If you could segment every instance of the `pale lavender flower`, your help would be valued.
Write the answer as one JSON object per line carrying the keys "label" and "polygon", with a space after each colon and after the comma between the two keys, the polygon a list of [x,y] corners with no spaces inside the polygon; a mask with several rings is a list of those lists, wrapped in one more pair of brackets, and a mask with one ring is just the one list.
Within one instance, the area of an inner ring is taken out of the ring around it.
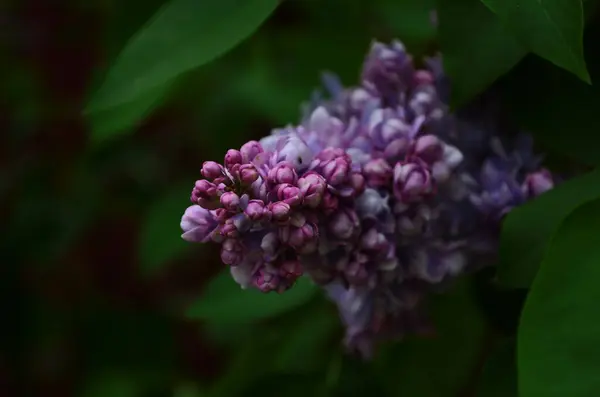
{"label": "pale lavender flower", "polygon": [[393,181],[393,189],[395,197],[401,202],[408,203],[421,201],[426,197],[434,193],[435,183],[432,177],[429,168],[426,163],[418,159],[414,159],[409,161],[397,163],[394,168]]}
{"label": "pale lavender flower", "polygon": [[527,198],[533,198],[553,188],[554,184],[553,178],[551,173],[545,169],[536,172],[530,173],[526,176],[523,185],[523,189],[525,194]]}
{"label": "pale lavender flower", "polygon": [[181,235],[183,239],[190,242],[202,242],[202,243],[210,241],[211,235],[218,225],[214,212],[201,207],[197,205],[191,205],[185,212],[181,220],[181,229],[185,232]]}

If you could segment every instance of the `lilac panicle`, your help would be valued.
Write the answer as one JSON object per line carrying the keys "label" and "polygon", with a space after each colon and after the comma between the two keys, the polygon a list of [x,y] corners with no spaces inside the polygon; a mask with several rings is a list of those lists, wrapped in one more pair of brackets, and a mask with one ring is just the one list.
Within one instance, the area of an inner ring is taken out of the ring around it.
{"label": "lilac panicle", "polygon": [[318,95],[305,108],[301,123],[280,128],[257,141],[227,151],[222,164],[206,160],[191,195],[192,206],[185,211],[181,221],[185,241],[220,243],[222,262],[230,266],[232,278],[244,288],[255,288],[264,292],[284,293],[302,275],[321,286],[337,305],[346,330],[345,345],[367,357],[373,353],[374,342],[413,333],[431,333],[431,325],[424,318],[421,304],[427,294],[496,255],[500,222],[511,209],[551,189],[557,181],[550,171],[540,167],[540,158],[534,155],[531,137],[522,133],[510,140],[500,127],[499,113],[493,103],[469,107],[456,114],[448,113],[448,84],[439,57],[425,60],[425,68],[418,68],[400,41],[388,45],[375,42],[366,57],[358,86],[344,87],[336,76],[327,73],[323,79],[329,98]]}

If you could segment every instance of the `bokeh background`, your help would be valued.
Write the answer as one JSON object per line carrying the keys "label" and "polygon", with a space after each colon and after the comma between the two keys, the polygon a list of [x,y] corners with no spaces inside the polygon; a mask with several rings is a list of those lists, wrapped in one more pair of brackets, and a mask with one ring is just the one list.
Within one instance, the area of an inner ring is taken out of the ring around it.
{"label": "bokeh background", "polygon": [[[286,299],[243,292],[228,277],[221,277],[223,266],[214,247],[187,244],[180,239],[179,222],[203,160],[221,158],[227,149],[268,134],[272,128],[298,121],[300,106],[320,84],[321,71],[335,71],[346,85],[356,82],[364,54],[373,38],[386,41],[398,36],[416,56],[436,52],[436,32],[431,23],[432,0],[286,0],[259,30],[225,55],[181,77],[175,86],[150,98],[145,118],[131,127],[126,115],[100,115],[92,122],[81,115],[86,102],[100,84],[110,64],[129,39],[162,4],[163,0],[130,1],[108,0],[6,0],[0,4],[0,126],[1,271],[2,342],[0,358],[0,395],[109,397],[292,396],[472,396],[495,335],[513,327],[514,318],[497,319],[493,330],[471,296],[479,293],[476,284],[459,285],[443,298],[434,298],[432,312],[441,325],[436,337],[383,346],[374,362],[367,364],[344,353],[340,343],[343,333],[335,309],[316,290],[304,285]],[[502,295],[503,305],[518,307],[522,298],[519,294]],[[485,295],[480,301],[496,302]]]}

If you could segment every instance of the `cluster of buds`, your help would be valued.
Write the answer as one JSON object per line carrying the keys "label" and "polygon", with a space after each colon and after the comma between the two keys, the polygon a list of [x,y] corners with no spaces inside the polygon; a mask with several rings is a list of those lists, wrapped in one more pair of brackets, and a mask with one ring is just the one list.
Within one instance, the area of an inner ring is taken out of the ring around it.
{"label": "cluster of buds", "polygon": [[302,274],[321,286],[338,306],[346,329],[346,345],[368,356],[376,340],[431,329],[420,314],[419,305],[423,297],[436,286],[472,268],[496,253],[500,221],[512,208],[554,187],[554,178],[533,154],[531,141],[525,134],[512,141],[506,141],[499,131],[485,129],[489,122],[450,114],[440,92],[445,81],[438,59],[428,59],[426,69],[417,69],[402,44],[396,41],[389,45],[374,43],[363,67],[360,86],[344,88],[335,76],[329,74],[323,79],[331,97],[317,100],[307,106],[301,124],[277,129],[261,140],[248,142],[238,150],[228,150],[222,165],[209,161],[204,164],[191,196],[193,205],[186,210],[182,220],[183,238],[189,241],[220,243],[222,261],[231,267],[231,275],[243,287],[255,287],[262,291],[285,292]]}
{"label": "cluster of buds", "polygon": [[346,243],[358,231],[359,223],[354,210],[354,199],[364,191],[365,183],[362,175],[352,170],[352,159],[342,150],[324,150],[314,154],[296,133],[263,141],[250,141],[237,150],[231,149],[226,153],[223,165],[207,160],[201,168],[202,179],[197,181],[191,195],[192,206],[187,209],[182,219],[183,238],[189,241],[212,242],[221,243],[221,260],[230,267],[234,279],[244,287],[254,286],[264,292],[276,291],[280,293],[291,287],[303,271],[300,263],[301,257],[313,254],[318,250],[320,237],[324,236],[340,244]]}

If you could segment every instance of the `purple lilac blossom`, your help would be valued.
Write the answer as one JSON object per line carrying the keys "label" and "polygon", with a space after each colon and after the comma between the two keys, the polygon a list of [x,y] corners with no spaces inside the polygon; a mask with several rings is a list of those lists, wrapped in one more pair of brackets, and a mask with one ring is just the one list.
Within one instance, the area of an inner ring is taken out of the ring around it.
{"label": "purple lilac blossom", "polygon": [[555,180],[549,171],[540,167],[541,158],[534,156],[531,138],[522,134],[511,140],[503,136],[491,112],[480,112],[473,118],[447,112],[448,88],[439,57],[426,60],[426,68],[418,69],[400,41],[389,44],[374,43],[364,63],[359,86],[345,88],[333,74],[323,76],[329,99],[318,96],[306,107],[301,124],[277,129],[259,141],[251,141],[226,153],[223,163],[205,162],[191,195],[192,206],[186,210],[181,222],[185,241],[220,243],[222,261],[230,267],[233,279],[243,287],[282,293],[293,286],[298,277],[305,276],[322,287],[338,308],[346,330],[345,345],[369,358],[376,340],[400,337],[407,333],[432,331],[419,306],[429,292],[496,255],[500,221],[511,209],[552,188]]}

